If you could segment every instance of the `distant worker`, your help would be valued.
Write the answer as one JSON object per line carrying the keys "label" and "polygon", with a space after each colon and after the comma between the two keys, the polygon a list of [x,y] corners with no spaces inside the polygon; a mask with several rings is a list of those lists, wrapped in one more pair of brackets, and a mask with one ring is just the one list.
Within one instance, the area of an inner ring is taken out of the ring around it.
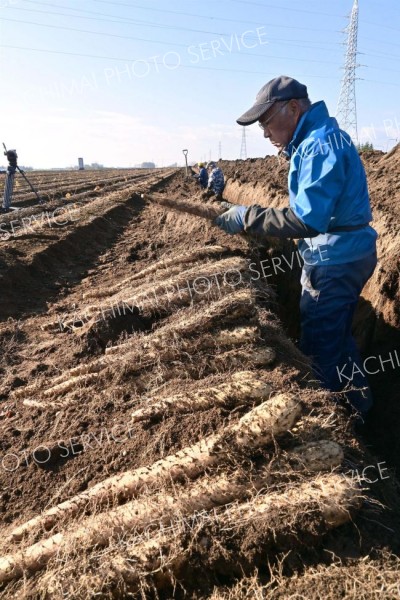
{"label": "distant worker", "polygon": [[203,162],[199,162],[198,164],[199,172],[194,175],[194,176],[198,181],[202,190],[204,190],[207,189],[208,181],[208,173]]}
{"label": "distant worker", "polygon": [[223,173],[221,169],[217,166],[215,162],[212,161],[207,164],[207,168],[210,174],[208,179],[207,194],[208,197],[211,197],[215,195],[215,200],[222,200],[222,194],[225,186],[225,182]]}
{"label": "distant worker", "polygon": [[372,404],[372,397],[361,358],[351,331],[353,317],[362,289],[373,273],[377,263],[376,246],[377,233],[369,224],[372,218],[366,175],[362,162],[349,134],[340,129],[335,118],[330,117],[325,103],[321,101],[312,104],[308,96],[307,87],[292,78],[281,76],[270,81],[259,91],[254,105],[236,121],[243,127],[258,122],[266,138],[290,159],[288,182],[289,188],[289,207],[281,209],[256,206],[235,206],[216,219],[216,224],[231,235],[240,232],[300,240],[299,247],[301,255],[306,258],[301,277],[302,293],[300,303],[301,329],[300,349],[311,358],[314,372],[324,388],[335,392],[344,391],[348,401],[363,419]]}

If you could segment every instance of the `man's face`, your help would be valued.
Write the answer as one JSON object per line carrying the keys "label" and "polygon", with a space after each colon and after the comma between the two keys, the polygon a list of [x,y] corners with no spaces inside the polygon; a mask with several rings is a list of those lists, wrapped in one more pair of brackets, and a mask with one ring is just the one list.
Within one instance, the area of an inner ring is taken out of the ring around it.
{"label": "man's face", "polygon": [[272,144],[279,149],[285,148],[291,140],[301,115],[301,108],[296,100],[277,102],[268,109],[259,119],[259,124],[263,129],[265,138],[269,139]]}

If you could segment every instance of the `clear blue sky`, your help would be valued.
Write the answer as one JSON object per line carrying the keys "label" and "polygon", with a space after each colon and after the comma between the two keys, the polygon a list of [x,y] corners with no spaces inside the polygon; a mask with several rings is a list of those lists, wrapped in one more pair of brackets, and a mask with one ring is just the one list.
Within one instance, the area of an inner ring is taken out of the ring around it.
{"label": "clear blue sky", "polygon": [[[151,160],[162,166],[183,161],[182,149],[187,148],[192,161],[219,157],[219,141],[224,159],[239,158],[242,131],[235,121],[253,102],[260,87],[270,79],[281,74],[291,75],[306,84],[312,101],[324,99],[331,113],[335,116],[340,89],[346,37],[342,32],[347,24],[353,1],[289,0],[254,1],[224,0],[119,0],[114,2],[103,0],[0,0],[1,38],[1,107],[0,140],[18,151],[20,164],[46,168],[74,165],[80,155],[87,163],[100,162],[107,166],[128,166]],[[400,6],[397,0],[360,0],[359,63],[357,87],[358,126],[360,138],[383,150],[391,147],[400,136]],[[246,128],[248,156],[264,156],[275,151],[256,125]]]}

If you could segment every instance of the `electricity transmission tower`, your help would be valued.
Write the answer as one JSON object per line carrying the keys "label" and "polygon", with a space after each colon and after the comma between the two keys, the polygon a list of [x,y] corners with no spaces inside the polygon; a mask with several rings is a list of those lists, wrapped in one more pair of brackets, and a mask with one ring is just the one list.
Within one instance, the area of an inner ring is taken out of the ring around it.
{"label": "electricity transmission tower", "polygon": [[244,126],[242,128],[242,137],[240,153],[240,159],[244,160],[247,159],[247,153],[246,134],[246,130]]}
{"label": "electricity transmission tower", "polygon": [[347,34],[347,45],[345,58],[344,75],[342,80],[341,89],[337,110],[337,119],[341,128],[348,132],[356,143],[358,142],[357,118],[355,84],[356,78],[356,69],[360,66],[357,62],[358,15],[359,11],[358,0],[354,0],[354,4],[352,10],[349,24],[345,30]]}

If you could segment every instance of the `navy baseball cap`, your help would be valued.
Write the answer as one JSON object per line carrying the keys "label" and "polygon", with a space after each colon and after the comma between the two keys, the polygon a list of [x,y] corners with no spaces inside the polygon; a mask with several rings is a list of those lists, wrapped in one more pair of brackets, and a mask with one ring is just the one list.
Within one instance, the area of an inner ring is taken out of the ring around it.
{"label": "navy baseball cap", "polygon": [[303,99],[308,98],[308,94],[307,87],[296,80],[286,76],[280,76],[273,79],[263,86],[258,93],[255,102],[251,108],[245,112],[242,116],[237,119],[237,123],[244,126],[250,125],[256,122],[275,102],[296,99]]}

